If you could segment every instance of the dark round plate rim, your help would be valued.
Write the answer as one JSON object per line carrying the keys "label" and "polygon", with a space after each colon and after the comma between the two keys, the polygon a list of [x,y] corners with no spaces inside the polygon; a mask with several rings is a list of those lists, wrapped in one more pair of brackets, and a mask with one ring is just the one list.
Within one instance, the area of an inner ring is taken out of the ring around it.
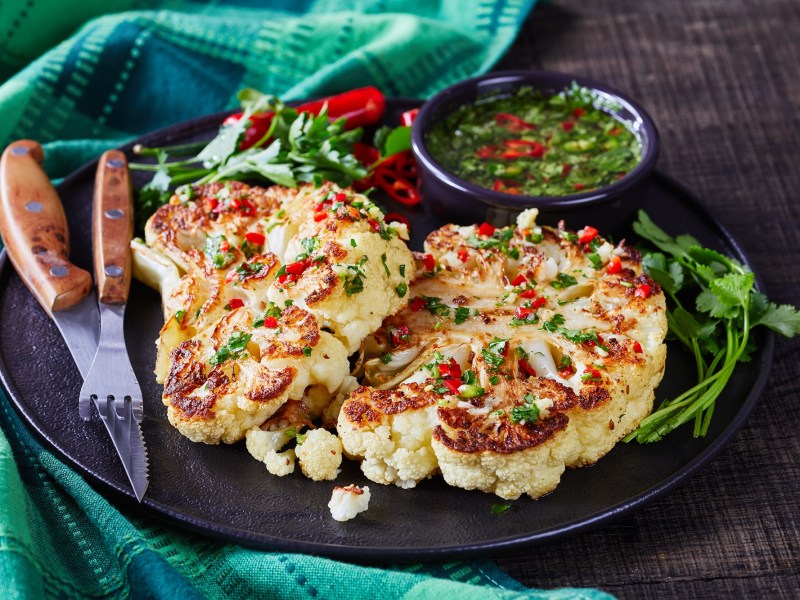
{"label": "dark round plate rim", "polygon": [[[678,486],[719,453],[742,427],[757,404],[768,380],[774,358],[775,335],[769,330],[764,337],[764,345],[759,350],[762,368],[740,409],[715,440],[664,481],[629,499],[583,517],[563,526],[555,527],[536,533],[527,533],[468,544],[405,548],[336,544],[289,539],[227,526],[188,516],[171,506],[147,501],[147,496],[142,504],[137,504],[131,490],[96,474],[89,467],[77,462],[60,448],[58,442],[37,426],[35,416],[30,414],[20,392],[13,386],[5,364],[0,361],[0,380],[17,412],[33,430],[34,434],[49,450],[84,476],[102,492],[110,495],[122,505],[137,508],[157,518],[164,518],[189,530],[226,541],[263,549],[296,551],[367,563],[397,561],[439,560],[484,556],[498,554],[517,548],[545,543],[593,528],[630,513]],[[745,264],[750,265],[750,260],[736,239],[687,188],[656,169],[651,177],[657,183],[672,190],[713,232],[723,239]],[[166,137],[178,137],[183,134],[218,122],[233,111],[225,111],[190,120],[146,134],[121,147],[121,151],[130,151],[135,144]],[[82,166],[61,181],[57,187],[59,192],[96,169],[97,161],[93,160]],[[4,249],[0,255],[0,277],[11,267]],[[422,101],[414,99],[391,99],[392,104],[416,106]],[[756,272],[756,287],[763,290],[763,283]]]}

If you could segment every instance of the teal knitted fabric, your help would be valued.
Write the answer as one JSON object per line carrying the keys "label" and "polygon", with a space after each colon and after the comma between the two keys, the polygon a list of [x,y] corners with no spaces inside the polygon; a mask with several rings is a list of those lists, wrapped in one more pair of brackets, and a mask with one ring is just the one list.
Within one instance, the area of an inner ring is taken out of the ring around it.
{"label": "teal knitted fabric", "polygon": [[[22,0],[0,5],[0,148],[17,138],[34,138],[44,143],[49,175],[58,179],[105,150],[151,130],[234,106],[237,89],[251,86],[291,100],[373,84],[390,96],[424,97],[453,82],[489,69],[508,47],[536,0],[442,0],[435,2],[400,0],[280,0],[266,4],[257,0],[210,1],[172,0],[86,0],[68,5],[60,0]],[[182,531],[135,512],[122,512],[90,488],[83,478],[41,447],[0,392],[0,587],[1,598],[251,598],[356,598],[608,598],[597,590],[530,591],[487,562],[461,562],[382,568],[361,567],[318,557],[246,549]]]}

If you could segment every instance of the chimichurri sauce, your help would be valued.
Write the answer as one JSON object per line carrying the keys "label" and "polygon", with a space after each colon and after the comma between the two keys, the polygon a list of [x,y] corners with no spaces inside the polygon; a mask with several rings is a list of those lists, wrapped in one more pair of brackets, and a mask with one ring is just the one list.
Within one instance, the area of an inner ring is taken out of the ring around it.
{"label": "chimichurri sauce", "polygon": [[435,126],[425,139],[433,157],[445,168],[460,178],[485,188],[507,193],[537,196],[563,196],[600,188],[621,178],[637,165],[641,158],[639,141],[634,134],[610,114],[596,107],[598,103],[589,90],[574,85],[558,95],[546,97],[525,86],[512,95],[486,97],[473,104],[461,106]]}

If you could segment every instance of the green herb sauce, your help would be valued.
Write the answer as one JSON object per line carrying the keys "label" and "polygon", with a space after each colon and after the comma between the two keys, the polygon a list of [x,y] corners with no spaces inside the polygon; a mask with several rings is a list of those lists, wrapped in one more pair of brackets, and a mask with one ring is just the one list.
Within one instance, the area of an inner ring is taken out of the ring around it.
{"label": "green herb sauce", "polygon": [[546,97],[528,87],[521,88],[513,95],[485,97],[474,104],[463,105],[437,124],[425,139],[432,156],[446,169],[460,178],[485,188],[506,193],[536,196],[561,196],[593,190],[615,182],[635,167],[641,159],[640,144],[636,136],[609,112],[617,108],[593,95],[591,91],[574,85],[558,95]]}

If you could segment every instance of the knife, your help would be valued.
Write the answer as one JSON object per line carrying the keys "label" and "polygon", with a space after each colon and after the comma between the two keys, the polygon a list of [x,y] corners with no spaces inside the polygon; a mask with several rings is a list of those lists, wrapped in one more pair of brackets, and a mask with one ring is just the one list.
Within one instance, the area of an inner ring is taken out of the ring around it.
{"label": "knife", "polygon": [[99,340],[99,315],[90,273],[73,265],[69,259],[69,234],[64,209],[56,192],[41,166],[44,157],[42,147],[33,140],[19,140],[8,146],[0,159],[0,230],[10,259],[20,277],[46,312],[55,322],[82,376],[88,374]]}
{"label": "knife", "polygon": [[103,154],[98,163],[94,192],[93,225],[94,268],[101,322],[100,339],[92,365],[84,380],[79,402],[82,416],[88,416],[90,403],[94,402],[117,450],[137,498],[140,503],[148,485],[148,471],[147,454],[140,426],[142,418],[142,393],[129,359],[124,336],[124,315],[130,287],[132,267],[130,245],[133,234],[133,208],[131,187],[125,154],[112,150]]}

